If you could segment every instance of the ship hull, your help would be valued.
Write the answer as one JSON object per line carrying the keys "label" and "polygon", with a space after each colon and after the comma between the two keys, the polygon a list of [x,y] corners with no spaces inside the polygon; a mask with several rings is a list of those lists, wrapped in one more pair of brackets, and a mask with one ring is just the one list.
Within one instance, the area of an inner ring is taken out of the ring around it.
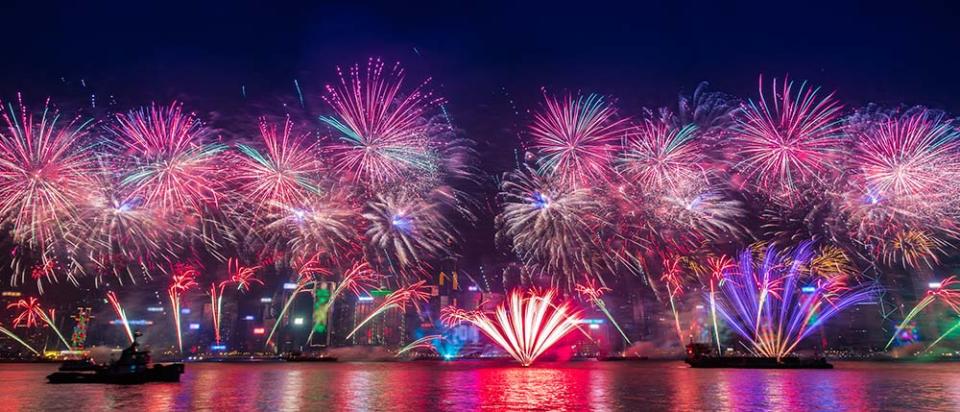
{"label": "ship hull", "polygon": [[157,365],[141,371],[128,373],[112,371],[106,368],[90,372],[56,372],[47,376],[48,382],[52,384],[140,384],[151,382],[179,382],[181,376],[184,371],[184,366],[181,362],[172,364]]}

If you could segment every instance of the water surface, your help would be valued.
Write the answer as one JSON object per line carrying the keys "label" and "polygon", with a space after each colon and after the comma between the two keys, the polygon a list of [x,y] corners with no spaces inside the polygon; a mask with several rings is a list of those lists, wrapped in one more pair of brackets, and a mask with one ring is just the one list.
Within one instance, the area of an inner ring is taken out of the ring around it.
{"label": "water surface", "polygon": [[189,410],[380,410],[413,411],[524,410],[677,410],[682,411],[853,410],[960,410],[960,364],[925,364],[838,362],[835,370],[713,370],[691,369],[681,362],[590,362],[540,363],[528,368],[498,361],[448,362],[294,364],[276,363],[250,364],[189,364],[180,384],[152,384],[137,386],[81,385],[45,385],[44,376],[56,369],[56,365],[0,364],[0,410],[137,410],[148,411]]}

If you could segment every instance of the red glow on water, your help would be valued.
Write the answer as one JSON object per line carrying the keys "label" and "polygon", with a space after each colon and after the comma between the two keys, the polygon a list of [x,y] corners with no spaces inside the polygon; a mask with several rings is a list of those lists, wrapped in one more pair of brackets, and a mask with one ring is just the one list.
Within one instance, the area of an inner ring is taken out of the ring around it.
{"label": "red glow on water", "polygon": [[949,364],[894,365],[862,362],[838,363],[836,370],[713,370],[691,369],[681,362],[540,362],[525,368],[511,362],[488,361],[443,362],[299,364],[272,363],[252,365],[191,363],[180,384],[155,384],[123,388],[106,385],[46,385],[43,377],[56,369],[56,365],[0,364],[5,390],[0,392],[0,403],[8,410],[65,410],[77,405],[93,408],[136,409],[147,411],[188,410],[385,410],[410,411],[541,410],[960,410],[960,394],[949,389],[960,387],[960,377]]}

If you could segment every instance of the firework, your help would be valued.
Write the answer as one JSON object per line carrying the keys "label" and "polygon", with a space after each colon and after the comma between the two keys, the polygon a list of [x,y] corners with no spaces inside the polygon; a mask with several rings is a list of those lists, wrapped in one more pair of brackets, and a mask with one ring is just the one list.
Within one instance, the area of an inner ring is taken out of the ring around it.
{"label": "firework", "polygon": [[558,341],[578,326],[580,315],[566,302],[555,305],[556,290],[549,290],[542,292],[531,291],[526,294],[518,290],[513,290],[505,303],[498,306],[493,316],[480,311],[465,311],[451,306],[443,309],[442,318],[446,324],[468,323],[477,327],[490,338],[524,366],[528,366]]}
{"label": "firework", "polygon": [[954,200],[960,191],[957,178],[960,166],[957,156],[960,145],[960,135],[943,115],[923,109],[913,109],[905,113],[864,111],[853,115],[848,127],[855,143],[850,168],[851,177],[842,207],[848,214],[851,231],[856,239],[872,248],[887,266],[899,263],[906,267],[931,266],[938,262],[938,256],[948,244],[943,236],[956,237],[956,223],[957,209]]}
{"label": "firework", "polygon": [[647,120],[628,141],[627,149],[620,166],[621,172],[635,183],[651,191],[658,192],[677,191],[681,186],[698,185],[705,180],[707,171],[703,164],[705,154],[696,139],[697,131],[696,126],[688,125],[678,129],[657,121]]}
{"label": "firework", "polygon": [[39,326],[41,319],[39,314],[43,312],[38,299],[34,297],[29,297],[25,299],[21,299],[16,302],[7,305],[7,309],[19,309],[20,311],[18,315],[14,318],[13,323],[14,328],[24,327],[25,328],[31,328]]}
{"label": "firework", "polygon": [[722,285],[728,271],[733,270],[735,266],[732,259],[724,254],[719,256],[711,256],[707,258],[705,270],[709,279],[708,281],[710,290],[709,300],[712,324],[716,347],[719,355],[723,354],[720,338],[717,318],[716,291],[717,286]]}
{"label": "firework", "polygon": [[398,357],[405,353],[415,349],[427,349],[436,350],[435,343],[445,338],[441,335],[428,335],[421,338],[415,340],[409,344],[405,346],[398,351],[395,356]]}
{"label": "firework", "polygon": [[955,287],[960,283],[953,275],[940,282],[935,289],[928,290],[924,298],[919,301],[908,313],[904,319],[897,327],[893,334],[886,344],[885,349],[889,348],[892,343],[904,328],[919,314],[930,305],[935,302],[940,302],[950,307],[955,313],[960,312],[960,289]]}
{"label": "firework", "polygon": [[40,356],[40,353],[32,347],[25,341],[20,338],[15,334],[11,331],[1,326],[0,327],[0,333],[2,333],[15,341],[19,343],[27,349],[34,353],[35,355]]}
{"label": "firework", "polygon": [[8,309],[20,309],[21,311],[18,316],[14,318],[14,327],[27,327],[27,328],[40,326],[40,321],[51,328],[68,350],[72,349],[71,345],[65,338],[55,324],[55,311],[52,309],[47,312],[43,310],[38,299],[33,297],[30,297],[25,299],[21,299],[7,306]]}
{"label": "firework", "polygon": [[266,246],[278,252],[292,250],[295,259],[322,253],[331,258],[335,258],[354,246],[357,236],[353,221],[356,217],[356,211],[349,206],[349,199],[338,192],[312,198],[305,206],[278,205],[266,217],[264,225],[256,224],[250,227],[254,233],[262,232],[266,234],[264,241]]}
{"label": "firework", "polygon": [[262,281],[254,277],[256,271],[260,267],[250,267],[240,266],[239,259],[232,258],[228,260],[228,273],[230,277],[219,284],[212,283],[210,288],[211,302],[211,311],[216,343],[219,344],[221,340],[220,329],[222,310],[222,304],[224,289],[231,284],[237,284],[237,290],[245,292],[248,291],[251,283],[255,283],[263,285]]}
{"label": "firework", "polygon": [[339,132],[339,143],[330,147],[337,169],[348,174],[358,181],[378,189],[387,183],[399,181],[405,176],[432,171],[437,167],[436,146],[432,140],[437,126],[430,118],[431,108],[443,102],[424,89],[427,81],[409,91],[403,88],[404,72],[398,65],[385,72],[383,62],[371,58],[363,74],[358,65],[351,67],[346,77],[338,67],[340,82],[338,86],[328,85],[324,99],[335,112],[335,116],[321,116],[321,120]]}
{"label": "firework", "polygon": [[419,303],[429,299],[429,286],[426,285],[426,281],[422,280],[408,286],[399,288],[386,297],[383,302],[355,327],[345,338],[350,339],[356,332],[373,319],[391,309],[399,309],[405,312],[407,304],[412,304],[419,312]]}
{"label": "firework", "polygon": [[320,322],[325,322],[338,298],[344,291],[349,290],[356,296],[363,294],[373,283],[378,274],[372,269],[368,263],[364,261],[360,261],[355,263],[352,267],[345,271],[339,282],[330,294],[329,299],[325,307],[314,319],[314,325],[307,339],[307,343],[311,342],[315,331],[317,331]]}
{"label": "firework", "polygon": [[377,252],[386,253],[386,257],[403,268],[411,267],[427,258],[443,256],[448,253],[448,246],[455,242],[455,231],[448,219],[441,213],[440,206],[436,203],[418,199],[401,193],[400,195],[377,195],[374,201],[369,202],[362,216],[367,222],[367,235],[371,249]]}
{"label": "firework", "polygon": [[[327,269],[320,266],[318,256],[315,255],[301,264],[297,271],[297,279],[296,286],[291,290],[290,295],[284,304],[277,319],[283,319],[287,311],[292,304],[295,298],[301,293],[306,291],[315,285],[318,277],[330,275],[331,272]],[[269,333],[265,342],[265,347],[269,347],[272,342],[272,338],[281,322],[277,321],[274,325]]]}
{"label": "firework", "polygon": [[722,283],[721,288],[724,299],[716,305],[718,311],[729,326],[739,335],[749,343],[748,348],[755,355],[780,359],[792,353],[804,339],[825,322],[841,311],[872,298],[875,292],[871,287],[860,287],[848,290],[841,295],[828,299],[830,280],[800,287],[799,280],[812,255],[809,241],[798,246],[791,257],[785,258],[776,253],[773,247],[769,247],[760,262],[755,263],[750,250],[742,252],[736,272],[730,271]]}
{"label": "firework", "polygon": [[606,292],[612,289],[596,285],[592,279],[584,283],[576,285],[575,289],[578,294],[589,299],[597,308],[601,310],[616,328],[629,346],[632,342],[627,336],[620,326],[615,320],[612,315],[608,310],[601,296]]}
{"label": "firework", "polygon": [[241,193],[244,199],[254,205],[254,214],[261,210],[275,208],[281,205],[298,208],[306,206],[309,198],[321,192],[316,181],[321,168],[315,153],[317,149],[316,144],[306,144],[307,135],[292,135],[293,123],[287,118],[279,131],[276,124],[271,124],[261,118],[259,129],[263,140],[262,152],[253,146],[241,144],[237,145],[238,150],[243,154],[231,176],[236,183],[236,190]]}
{"label": "firework", "polygon": [[183,353],[181,323],[180,319],[181,309],[180,304],[182,295],[194,287],[198,286],[196,279],[200,273],[192,266],[180,263],[173,266],[171,276],[171,282],[168,288],[168,295],[171,303],[173,314],[178,346],[181,353]]}
{"label": "firework", "polygon": [[100,283],[100,275],[107,273],[111,274],[122,284],[125,277],[136,283],[135,272],[150,277],[145,267],[155,265],[174,257],[177,246],[172,240],[176,233],[175,228],[159,215],[158,211],[146,206],[142,198],[130,197],[116,191],[112,185],[101,183],[100,190],[93,193],[83,210],[82,217],[71,226],[66,236],[66,241],[78,245],[79,257],[87,257],[98,275],[97,282]]}
{"label": "firework", "polygon": [[[943,116],[923,109],[900,115],[886,115],[859,128],[854,133],[855,139],[854,163],[859,187],[873,198],[870,203],[884,201],[905,202],[912,206],[922,206],[937,208],[950,199],[958,188],[954,180],[960,170],[960,163],[956,158],[960,144],[960,135],[950,123],[943,120]],[[930,207],[923,203],[933,203]]]}
{"label": "firework", "polygon": [[606,179],[609,174],[617,140],[627,132],[627,119],[616,119],[616,111],[612,105],[606,103],[601,96],[595,95],[573,97],[568,95],[561,99],[555,99],[545,95],[546,110],[535,115],[534,123],[530,128],[534,141],[534,146],[542,155],[540,161],[541,169],[545,174],[556,175],[565,183],[576,184]]}
{"label": "firework", "polygon": [[564,280],[571,288],[576,282],[576,276],[585,272],[592,274],[598,273],[598,266],[595,258],[600,252],[592,246],[596,243],[594,237],[603,223],[601,206],[587,189],[573,187],[533,170],[509,173],[502,186],[503,211],[497,218],[498,236],[511,241],[513,250],[521,260],[531,266],[540,267],[544,273],[562,273],[568,275]]}
{"label": "firework", "polygon": [[166,213],[197,212],[204,210],[208,204],[216,204],[221,198],[221,168],[217,163],[219,153],[224,149],[224,145],[207,143],[210,132],[193,113],[184,113],[180,104],[174,103],[166,107],[156,105],[116,116],[116,122],[111,129],[122,147],[124,158],[124,169],[131,170],[122,181],[122,185],[130,189],[130,196],[142,198],[146,204],[155,209]]}
{"label": "firework", "polygon": [[760,94],[758,101],[751,101],[743,107],[738,120],[735,146],[741,158],[737,167],[761,189],[776,197],[790,197],[798,186],[812,183],[834,168],[832,164],[839,149],[840,115],[841,107],[831,93],[822,99],[818,94],[819,88],[808,87],[805,82],[795,88],[793,83],[787,80],[780,83],[773,79],[770,99],[763,92],[763,77],[759,80]]}
{"label": "firework", "polygon": [[679,314],[675,302],[676,298],[683,294],[683,287],[681,267],[680,263],[681,259],[680,256],[668,257],[663,260],[663,274],[661,278],[666,288],[672,312],[675,322],[675,327],[681,347],[684,345],[684,341],[682,329],[680,323]]}
{"label": "firework", "polygon": [[45,252],[62,237],[63,227],[77,218],[82,203],[87,199],[97,169],[87,145],[89,121],[82,121],[78,118],[64,121],[56,110],[50,108],[48,101],[39,117],[26,109],[18,95],[19,111],[11,105],[0,105],[0,111],[5,127],[0,130],[0,219],[12,226],[12,237],[17,242]]}
{"label": "firework", "polygon": [[941,342],[945,338],[954,332],[958,329],[960,329],[960,321],[958,321],[940,336],[928,345],[925,351],[929,352],[933,348]]}
{"label": "firework", "polygon": [[108,291],[106,295],[109,302],[114,311],[122,325],[129,340],[132,344],[134,341],[134,337],[125,313],[125,311],[121,306],[119,301],[116,295],[113,291]]}

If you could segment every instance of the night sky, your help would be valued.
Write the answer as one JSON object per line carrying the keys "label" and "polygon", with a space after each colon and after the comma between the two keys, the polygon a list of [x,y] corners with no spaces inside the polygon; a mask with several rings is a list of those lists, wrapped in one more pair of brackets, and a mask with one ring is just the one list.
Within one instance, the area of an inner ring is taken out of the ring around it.
{"label": "night sky", "polygon": [[[324,84],[335,80],[335,67],[365,61],[370,56],[402,62],[412,80],[433,76],[432,87],[450,101],[446,108],[466,136],[478,142],[483,168],[493,176],[512,167],[517,137],[531,117],[526,111],[539,108],[541,86],[552,92],[574,91],[597,92],[613,96],[626,113],[637,113],[641,108],[676,104],[677,93],[691,91],[701,81],[710,81],[712,89],[744,97],[755,96],[758,74],[809,80],[837,93],[841,100],[853,108],[870,102],[885,104],[922,104],[960,114],[959,4],[912,2],[755,2],[632,2],[621,5],[599,2],[528,4],[450,1],[432,4],[397,1],[382,5],[342,3],[112,1],[75,2],[6,1],[1,7],[0,98],[9,99],[21,90],[30,103],[51,96],[60,106],[84,106],[94,95],[101,108],[124,110],[155,101],[181,100],[222,129],[242,129],[250,125],[227,121],[240,115],[283,114],[296,104],[294,78],[303,86],[311,116],[325,112],[318,97]],[[229,130],[243,135],[254,130]]]}

